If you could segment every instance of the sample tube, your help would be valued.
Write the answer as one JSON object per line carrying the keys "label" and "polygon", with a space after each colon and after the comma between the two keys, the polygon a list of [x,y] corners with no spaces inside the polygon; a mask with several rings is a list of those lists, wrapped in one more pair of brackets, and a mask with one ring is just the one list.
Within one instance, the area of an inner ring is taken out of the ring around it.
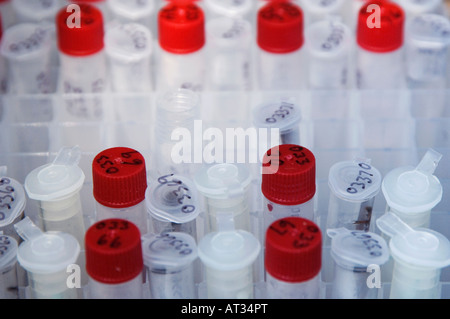
{"label": "sample tube", "polygon": [[283,1],[270,1],[264,6],[258,10],[257,17],[257,42],[259,49],[257,53],[257,62],[258,86],[260,90],[298,90],[304,88],[305,84],[304,70],[303,44],[304,40],[303,35],[303,12],[301,8],[293,2],[285,0]]}
{"label": "sample tube", "polygon": [[150,290],[150,297],[153,299],[193,299],[197,298],[196,286],[194,276],[194,262],[197,258],[197,247],[195,239],[188,234],[176,232],[166,232],[159,234],[151,234],[143,237],[143,249],[144,263],[148,270],[148,279]]}
{"label": "sample tube", "polygon": [[[403,43],[404,13],[401,7],[395,3],[388,1],[379,1],[375,0],[366,2],[361,8],[359,12],[357,30],[357,76],[357,87],[361,89],[378,90],[392,90],[404,87],[404,60]],[[376,20],[374,14],[379,16]]]}
{"label": "sample tube", "polygon": [[22,221],[18,222],[15,226],[17,232],[24,240],[20,245],[18,250],[17,259],[19,263],[27,272],[31,299],[76,299],[79,297],[76,284],[72,287],[68,284],[71,280],[70,266],[76,265],[77,260],[80,252],[80,247],[76,238],[69,234],[62,232],[57,232],[53,231],[43,232],[33,223],[29,217],[25,217]]}
{"label": "sample tube", "polygon": [[101,11],[94,6],[87,4],[79,4],[79,19],[74,19],[70,5],[61,9],[57,15],[57,40],[60,53],[59,84],[58,84],[60,92],[68,95],[64,102],[67,113],[78,119],[91,120],[101,118],[102,112],[102,105],[100,97],[95,95],[105,91],[107,83],[106,70],[107,70],[105,53],[104,52],[104,40],[103,17]]}
{"label": "sample tube", "polygon": [[[257,128],[278,129],[279,135],[279,144],[294,144],[298,145],[300,142],[300,130],[299,125],[301,118],[301,113],[299,105],[286,98],[281,98],[278,100],[260,104],[255,106],[252,112],[253,116],[253,125]],[[273,141],[272,136],[268,136],[268,140],[259,141],[267,146],[269,141]]]}
{"label": "sample tube", "polygon": [[143,295],[143,260],[140,230],[131,222],[123,219],[115,218],[95,222],[87,231],[85,239],[86,249],[86,269],[89,276],[88,292],[88,296],[93,299],[142,299]]}
{"label": "sample tube", "polygon": [[315,217],[315,210],[314,197],[316,193],[316,173],[315,158],[312,152],[306,148],[293,144],[284,144],[275,147],[267,151],[263,159],[263,166],[261,190],[264,196],[263,205],[264,233],[269,226],[276,220],[287,217],[300,217],[314,221]]}
{"label": "sample tube", "polygon": [[37,24],[29,23],[22,23],[10,27],[4,32],[1,44],[0,53],[6,59],[9,69],[9,76],[8,92],[16,94],[42,94],[51,92],[50,75],[51,42],[49,29]]}
{"label": "sample tube", "polygon": [[336,299],[376,299],[378,294],[378,289],[381,288],[381,276],[377,278],[371,279],[372,271],[380,271],[380,267],[388,261],[390,255],[388,246],[385,240],[380,236],[374,233],[357,230],[350,230],[345,228],[327,229],[328,236],[332,238],[331,247],[331,255],[334,261],[334,276],[331,291],[331,298]]}
{"label": "sample tube", "polygon": [[287,217],[274,221],[267,230],[265,242],[266,291],[266,294],[269,299],[318,299],[320,296],[320,280],[319,275],[322,264],[322,235],[318,226],[310,220],[298,217]]}
{"label": "sample tube", "polygon": [[105,44],[105,50],[109,64],[108,63],[111,80],[111,89],[115,92],[147,92],[152,90],[151,64],[152,44],[152,36],[149,29],[142,25],[135,23],[126,23],[112,26],[106,31],[104,40]]}
{"label": "sample tube", "polygon": [[327,229],[344,227],[350,230],[356,230],[369,231],[375,197],[380,191],[382,181],[382,177],[379,171],[370,164],[370,160],[366,159],[356,159],[352,161],[344,161],[336,163],[330,168],[328,182],[329,187],[331,191],[328,208],[327,223]]}
{"label": "sample tube", "polygon": [[[189,134],[189,138],[196,133],[194,124],[196,119],[200,119],[200,97],[198,93],[188,89],[174,89],[162,93],[157,99],[156,112],[155,139],[153,143],[159,147],[155,150],[156,172],[153,172],[157,177],[173,173],[190,177],[193,173],[195,160],[195,148],[195,144],[188,143],[184,143],[182,149],[179,148],[180,140],[186,138],[185,134]],[[202,156],[202,151],[200,148],[200,153]]]}
{"label": "sample tube", "polygon": [[243,164],[235,164],[223,163],[221,164],[206,165],[199,170],[194,178],[194,182],[197,189],[204,197],[207,222],[206,232],[211,231],[219,231],[231,228],[241,230],[252,231],[250,223],[249,192],[250,192],[251,174],[247,167]]}
{"label": "sample tube", "polygon": [[414,229],[406,224],[396,215],[388,212],[376,220],[377,225],[383,233],[391,237],[389,244],[390,252],[394,260],[394,267],[390,293],[390,299],[440,299],[440,278],[441,270],[450,265],[450,242],[445,236],[431,229],[419,228]]}
{"label": "sample tube", "polygon": [[0,194],[3,194],[0,197],[0,233],[13,238],[19,243],[21,242],[21,237],[17,233],[14,227],[16,223],[23,219],[25,215],[24,211],[27,201],[24,189],[21,183],[9,177],[4,176],[0,176]]}
{"label": "sample tube", "polygon": [[206,25],[206,39],[208,54],[208,59],[207,86],[209,90],[216,91],[245,91],[251,89],[251,81],[250,77],[251,69],[251,47],[252,31],[250,22],[242,19],[236,19],[224,17],[209,20]]}
{"label": "sample tube", "polygon": [[441,0],[430,0],[426,1],[418,0],[397,0],[396,2],[402,7],[405,12],[406,20],[407,22],[413,19],[417,16],[423,14],[439,14],[444,15],[443,4],[444,2]]}
{"label": "sample tube", "polygon": [[145,193],[147,186],[146,167],[144,157],[137,151],[133,149],[125,147],[114,147],[102,151],[94,158],[92,166],[93,182],[93,194],[96,201],[96,221],[114,218],[118,218],[130,221],[138,227],[142,235],[146,234],[148,229],[145,199]]}
{"label": "sample tube", "polygon": [[200,211],[199,202],[196,188],[191,180],[183,176],[173,174],[169,174],[158,178],[157,180],[151,182],[148,187],[145,196],[150,222],[150,232],[157,234],[171,232],[178,232],[187,233],[197,240],[197,217]]}
{"label": "sample tube", "polygon": [[305,14],[305,28],[309,27],[312,24],[319,21],[323,21],[330,18],[336,18],[340,20],[342,19],[344,12],[344,6],[347,1],[341,0],[329,0],[325,1],[319,0],[300,0],[299,4],[304,12]]}
{"label": "sample tube", "polygon": [[430,218],[431,210],[441,201],[443,192],[442,186],[438,178],[433,173],[443,155],[430,148],[416,167],[410,166],[404,166],[396,168],[387,173],[382,182],[381,188],[387,204],[386,211],[393,213],[409,226],[414,228],[421,227],[428,228],[430,224]]}
{"label": "sample tube", "polygon": [[250,15],[255,6],[254,1],[252,0],[205,0],[204,3],[208,19],[212,19],[220,17],[237,18],[241,18],[245,19],[250,20]]}
{"label": "sample tube", "polygon": [[249,232],[242,230],[226,230],[228,231],[211,232],[205,235],[201,240],[198,246],[198,255],[205,268],[205,276],[206,282],[207,298],[212,299],[251,299],[254,297],[253,276],[253,271],[252,266],[259,254],[261,249],[259,241]]}
{"label": "sample tube", "polygon": [[0,236],[0,299],[19,299],[19,289],[17,261],[18,242],[13,237],[2,234]]}
{"label": "sample tube", "polygon": [[132,22],[141,24],[151,30],[151,21],[152,21],[155,8],[155,0],[108,0],[106,4],[109,10],[112,19],[120,22],[121,23],[128,23]]}
{"label": "sample tube", "polygon": [[446,78],[448,59],[448,50],[450,42],[450,20],[445,16],[434,14],[422,14],[413,18],[406,29],[405,40],[408,84],[411,89],[445,89],[447,80]]}
{"label": "sample tube", "polygon": [[343,23],[337,20],[327,19],[311,24],[305,31],[305,47],[308,53],[308,86],[312,89],[322,89],[326,90],[333,89],[344,89],[348,87],[349,57],[352,52],[351,33],[350,29]]}
{"label": "sample tube", "polygon": [[205,83],[205,52],[204,48],[205,40],[205,18],[202,8],[198,6],[192,1],[172,1],[161,9],[158,14],[159,45],[158,60],[159,67],[157,71],[156,84],[157,91],[164,91],[179,88],[184,88],[199,91],[203,90]]}

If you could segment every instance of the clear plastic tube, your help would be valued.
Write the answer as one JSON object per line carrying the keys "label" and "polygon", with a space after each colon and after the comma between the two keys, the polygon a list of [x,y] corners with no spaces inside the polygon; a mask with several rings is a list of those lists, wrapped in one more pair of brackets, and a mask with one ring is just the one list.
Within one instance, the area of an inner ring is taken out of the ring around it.
{"label": "clear plastic tube", "polygon": [[152,19],[154,14],[155,8],[155,0],[108,0],[106,3],[107,6],[111,15],[112,20],[116,20],[122,23],[128,23],[132,22],[141,24],[152,30]]}
{"label": "clear plastic tube", "polygon": [[333,18],[342,19],[344,12],[344,7],[345,1],[341,0],[330,0],[326,1],[314,0],[300,0],[299,3],[304,11],[305,15],[305,26],[307,27],[316,22],[325,20],[329,18]]}
{"label": "clear plastic tube", "polygon": [[69,277],[68,266],[76,263],[80,250],[79,242],[72,235],[61,232],[43,232],[27,217],[26,217],[14,226],[24,241],[19,247],[17,258],[22,267],[27,270],[30,292],[30,298],[35,299],[75,299],[79,297],[77,287],[68,287]]}
{"label": "clear plastic tube", "polygon": [[197,246],[194,238],[188,234],[175,232],[166,232],[156,235],[144,236],[143,243],[144,262],[148,270],[148,279],[150,290],[150,295],[152,299],[193,299],[197,297],[194,272],[194,262],[197,257]]}
{"label": "clear plastic tube", "polygon": [[87,288],[88,289],[87,294],[90,299],[142,299],[143,291],[142,276],[138,276],[124,283],[116,284],[111,284],[100,282],[90,278]]}
{"label": "clear plastic tube", "polygon": [[37,23],[41,22],[54,23],[55,15],[62,5],[60,0],[37,0],[33,1],[21,0],[11,0],[12,6],[15,12],[16,16],[16,23]]}
{"label": "clear plastic tube", "polygon": [[17,258],[17,254],[18,244],[16,240],[12,237],[2,234],[0,237],[0,249],[2,252],[0,255],[0,299],[18,299],[19,297],[18,267]]}
{"label": "clear plastic tube", "polygon": [[269,299],[319,299],[320,295],[320,275],[318,275],[308,281],[295,283],[282,281],[277,279],[273,277],[268,273],[266,273],[266,297]]}
{"label": "clear plastic tube", "polygon": [[105,50],[109,63],[109,70],[111,77],[111,87],[114,92],[147,92],[153,90],[152,83],[151,56],[153,43],[152,42],[152,36],[149,29],[137,23],[127,23],[113,26],[106,30],[105,39]]}

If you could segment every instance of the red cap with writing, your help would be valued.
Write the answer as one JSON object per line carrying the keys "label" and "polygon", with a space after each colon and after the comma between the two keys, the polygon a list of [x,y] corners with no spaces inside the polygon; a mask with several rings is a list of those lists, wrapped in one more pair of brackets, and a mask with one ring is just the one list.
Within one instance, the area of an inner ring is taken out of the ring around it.
{"label": "red cap with writing", "polygon": [[357,30],[357,42],[360,47],[372,52],[388,52],[393,51],[401,47],[403,43],[403,32],[405,17],[403,9],[398,5],[389,1],[379,1],[367,1],[362,7],[359,12]]}
{"label": "red cap with writing", "polygon": [[105,150],[99,153],[94,159],[92,164],[93,182],[93,195],[97,202],[105,206],[113,208],[122,208],[134,206],[145,199],[145,193],[147,186],[146,166],[144,157],[137,151],[133,149],[125,147],[113,147]]}
{"label": "red cap with writing", "polygon": [[57,37],[59,50],[67,55],[78,56],[84,56],[94,54],[100,51],[104,48],[104,43],[103,39],[104,35],[103,18],[101,11],[93,5],[87,4],[78,4],[78,9],[69,5],[60,10],[56,17],[57,27]]}
{"label": "red cap with writing", "polygon": [[279,280],[289,282],[302,282],[313,278],[320,272],[322,261],[322,235],[319,227],[312,221],[298,217],[288,217],[277,220],[270,225],[266,232],[265,268],[268,273],[273,277]]}
{"label": "red cap with writing", "polygon": [[263,158],[262,193],[268,200],[281,205],[298,205],[307,202],[315,195],[316,189],[316,185],[315,181],[316,173],[315,158],[312,152],[306,148],[292,144],[285,144],[274,147],[267,151]]}
{"label": "red cap with writing", "polygon": [[303,30],[303,12],[299,6],[286,0],[279,0],[275,1],[270,1],[258,11],[257,18],[257,43],[260,48],[266,51],[274,53],[288,53],[296,50],[302,47],[304,41]]}
{"label": "red cap with writing", "polygon": [[129,221],[121,219],[107,219],[97,222],[88,229],[85,235],[86,261],[86,271],[90,277],[99,282],[111,284],[117,284],[129,281],[139,275],[143,269],[143,260],[141,244],[141,235],[139,230],[136,225]]}
{"label": "red cap with writing", "polygon": [[185,0],[178,0],[176,1],[172,1],[161,9],[159,12],[158,17],[159,42],[161,47],[166,51],[177,54],[185,54],[194,52],[199,50],[205,45],[205,19],[203,10],[195,4],[193,0],[189,1]]}

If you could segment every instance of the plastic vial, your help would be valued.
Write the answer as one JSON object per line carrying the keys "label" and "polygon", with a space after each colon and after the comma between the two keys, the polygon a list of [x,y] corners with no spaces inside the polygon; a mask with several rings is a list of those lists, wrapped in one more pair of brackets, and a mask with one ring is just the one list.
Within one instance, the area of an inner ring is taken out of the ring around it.
{"label": "plastic vial", "polygon": [[0,299],[19,299],[19,288],[17,268],[17,259],[18,243],[15,238],[2,234],[0,236]]}
{"label": "plastic vial", "polygon": [[51,46],[50,31],[46,27],[31,23],[22,23],[10,27],[4,32],[1,44],[0,53],[7,61],[9,68],[9,93],[22,94],[39,94],[50,93],[51,89],[50,80],[50,68]]}
{"label": "plastic vial", "polygon": [[327,19],[311,24],[305,31],[305,47],[308,53],[308,87],[312,89],[322,89],[326,90],[333,89],[344,89],[348,87],[348,79],[350,56],[353,50],[352,43],[352,35],[349,27],[337,20]]}
{"label": "plastic vial", "polygon": [[114,147],[102,151],[94,158],[92,166],[93,180],[93,194],[96,201],[96,220],[99,221],[105,219],[118,218],[130,221],[138,227],[142,235],[146,234],[148,230],[146,205],[145,200],[145,194],[147,186],[147,180],[145,160],[143,156],[137,151],[133,149],[125,147]]}
{"label": "plastic vial", "polygon": [[320,299],[320,278],[319,274],[322,266],[322,235],[320,229],[313,221],[298,217],[287,217],[274,221],[266,231],[265,248],[266,288],[266,296],[270,299]]}
{"label": "plastic vial", "polygon": [[[33,223],[29,217],[25,217],[23,220],[15,224],[15,228],[24,241],[19,246],[17,257],[19,264],[27,271],[29,286],[29,297],[32,299],[78,299],[78,292],[76,284],[69,278],[72,274],[69,270],[76,264],[80,251],[80,246],[76,238],[69,234],[63,232],[53,231],[43,232]],[[70,283],[74,284],[73,287],[67,284]]]}
{"label": "plastic vial", "polygon": [[189,89],[180,89],[180,88],[163,92],[157,97],[156,112],[155,139],[154,144],[159,146],[155,152],[156,169],[155,173],[157,177],[173,173],[190,177],[193,172],[195,160],[194,156],[195,154],[194,145],[183,143],[183,149],[179,150],[176,146],[181,144],[178,141],[185,137],[186,132],[190,136],[196,133],[194,126],[195,120],[200,119],[200,98],[199,93]]}
{"label": "plastic vial", "polygon": [[[372,275],[372,271],[380,271],[380,267],[388,261],[390,255],[388,246],[385,240],[380,236],[374,233],[357,230],[350,230],[345,228],[327,229],[327,234],[332,238],[331,247],[331,255],[334,261],[334,276],[331,291],[331,299],[377,299],[379,290],[381,287],[381,280],[376,274]],[[371,276],[375,277],[373,280]]]}
{"label": "plastic vial", "polygon": [[450,20],[445,16],[434,14],[422,14],[413,18],[406,29],[405,39],[406,51],[407,74],[409,87],[413,89],[445,89],[447,80],[446,79],[448,61],[448,50],[450,42]]}
{"label": "plastic vial", "polygon": [[198,6],[192,1],[173,1],[161,8],[158,14],[158,30],[159,50],[157,59],[159,67],[158,66],[156,81],[156,87],[158,91],[164,91],[179,88],[184,88],[199,91],[203,90],[205,83],[205,61],[206,57],[204,48],[205,42],[205,18],[202,8]]}
{"label": "plastic vial", "polygon": [[87,230],[85,239],[86,249],[86,269],[89,276],[88,292],[88,296],[93,299],[143,299],[143,256],[141,242],[141,235],[139,229],[131,222],[123,219],[113,218],[99,221],[94,224]]}
{"label": "plastic vial", "polygon": [[21,242],[21,237],[17,233],[14,227],[14,224],[23,219],[25,215],[24,211],[27,201],[24,188],[21,183],[9,177],[4,176],[0,176],[0,193],[2,194],[0,202],[0,233],[13,238],[19,243]]}
{"label": "plastic vial", "polygon": [[299,4],[301,7],[305,14],[305,29],[316,22],[335,18],[342,19],[344,12],[345,0],[329,0],[325,1],[321,0],[300,0]]}
{"label": "plastic vial", "polygon": [[253,265],[259,255],[261,247],[259,241],[249,232],[242,230],[226,230],[228,231],[211,232],[205,235],[200,242],[198,246],[198,254],[205,270],[206,290],[208,299],[250,299],[254,298],[253,276]]}
{"label": "plastic vial", "polygon": [[386,211],[394,213],[408,225],[413,228],[422,227],[428,228],[430,224],[430,218],[431,210],[441,201],[443,192],[442,186],[438,178],[433,174],[442,156],[441,154],[430,148],[416,167],[410,166],[404,166],[396,168],[387,173],[382,182],[381,188],[387,204]]}
{"label": "plastic vial", "polygon": [[121,23],[128,23],[132,22],[141,24],[151,30],[151,21],[154,17],[153,16],[155,9],[155,0],[108,0],[106,3],[110,13],[113,20],[119,21]]}
{"label": "plastic vial", "polygon": [[254,0],[205,0],[204,4],[208,18],[208,19],[212,19],[220,17],[226,17],[235,19],[240,18],[245,19],[250,21],[250,15],[255,7]]}
{"label": "plastic vial", "polygon": [[61,4],[60,0],[37,0],[33,1],[25,0],[11,0],[11,3],[14,10],[15,11],[16,23],[34,23],[45,22],[49,23],[54,24],[54,20],[57,12],[60,8]]}
{"label": "plastic vial", "polygon": [[327,229],[344,227],[350,230],[356,230],[369,231],[373,209],[375,197],[380,191],[382,181],[382,177],[379,171],[371,165],[369,159],[356,159],[352,161],[344,161],[336,163],[330,168],[328,180],[328,184],[331,191],[328,208],[327,223]]}
{"label": "plastic vial", "polygon": [[91,120],[99,118],[102,113],[102,106],[101,99],[96,94],[102,93],[106,90],[107,82],[107,71],[106,58],[104,50],[104,40],[103,17],[101,11],[94,6],[87,4],[79,4],[79,21],[73,18],[74,14],[70,8],[70,5],[61,9],[57,15],[57,40],[60,53],[60,61],[58,90],[62,93],[68,94],[65,104],[66,111],[76,118]]}
{"label": "plastic vial", "polygon": [[261,189],[264,196],[263,205],[264,232],[275,221],[282,218],[291,217],[300,217],[314,221],[315,217],[315,206],[314,199],[316,192],[316,163],[315,158],[312,152],[306,148],[295,144],[283,144],[270,149],[266,153],[263,159],[263,167]]}
{"label": "plastic vial", "polygon": [[402,7],[405,12],[406,20],[407,22],[413,19],[417,16],[423,14],[439,14],[444,15],[443,4],[443,0],[429,0],[425,1],[421,0],[397,0],[396,2]]}
{"label": "plastic vial", "polygon": [[[404,13],[401,7],[395,3],[388,1],[379,1],[375,0],[366,2],[359,11],[357,30],[357,52],[356,56],[357,78],[357,85],[359,89],[382,90],[391,90],[404,87],[404,54],[403,47]],[[379,18],[375,19],[373,14],[378,14]]]}
{"label": "plastic vial", "polygon": [[24,185],[29,198],[35,200],[39,208],[39,218],[43,231],[60,231],[71,234],[78,240],[80,247],[84,247],[84,241],[85,227],[80,194],[85,178],[83,171],[78,165],[81,157],[81,150],[76,146],[71,148],[62,148],[52,162],[32,170],[26,177]]}
{"label": "plastic vial", "polygon": [[304,88],[305,84],[305,77],[304,60],[302,47],[304,42],[303,33],[303,13],[301,8],[293,2],[285,0],[283,1],[270,1],[264,6],[258,10],[257,17],[257,43],[259,48],[257,52],[257,62],[258,86],[260,90],[298,90]]}
{"label": "plastic vial", "polygon": [[250,77],[251,69],[251,53],[252,27],[249,21],[242,19],[236,19],[223,17],[209,20],[206,25],[206,40],[209,60],[208,64],[207,83],[208,88],[213,91],[242,91],[249,90],[251,86],[251,81]]}
{"label": "plastic vial", "polygon": [[133,23],[125,23],[112,26],[106,31],[104,40],[105,44],[105,48],[111,79],[111,89],[115,92],[147,92],[153,90],[151,65],[152,49],[153,44],[152,35],[149,29],[141,24]]}
{"label": "plastic vial", "polygon": [[207,222],[206,231],[219,231],[228,228],[229,224],[233,225],[233,229],[251,231],[249,200],[251,177],[249,169],[243,164],[238,164],[222,163],[218,164],[206,165],[199,170],[194,178],[195,185],[204,198]]}
{"label": "plastic vial", "polygon": [[[288,98],[281,98],[278,100],[262,103],[254,107],[252,112],[253,118],[253,125],[257,128],[265,128],[269,130],[276,128],[279,133],[279,144],[294,144],[298,145],[300,142],[300,130],[299,126],[301,118],[301,111],[299,105]],[[266,136],[268,137],[267,141],[260,141],[267,144],[264,145],[270,145],[268,141],[272,141],[272,136]]]}
{"label": "plastic vial", "polygon": [[445,236],[431,229],[419,228],[413,229],[405,223],[397,216],[391,213],[387,213],[376,220],[377,225],[383,233],[391,237],[389,244],[390,252],[394,260],[394,267],[390,293],[390,299],[440,299],[440,279],[441,269],[450,266],[450,242]]}
{"label": "plastic vial", "polygon": [[143,237],[143,249],[144,263],[148,270],[148,279],[150,290],[150,297],[153,299],[193,299],[197,298],[196,287],[194,277],[194,262],[197,258],[197,247],[195,239],[191,236],[185,233],[173,232],[165,232],[160,234],[150,234]]}
{"label": "plastic vial", "polygon": [[145,195],[151,228],[150,232],[157,234],[171,232],[180,232],[188,234],[197,240],[197,218],[201,210],[196,188],[191,180],[183,176],[172,174],[161,176],[156,180],[153,180],[148,187]]}

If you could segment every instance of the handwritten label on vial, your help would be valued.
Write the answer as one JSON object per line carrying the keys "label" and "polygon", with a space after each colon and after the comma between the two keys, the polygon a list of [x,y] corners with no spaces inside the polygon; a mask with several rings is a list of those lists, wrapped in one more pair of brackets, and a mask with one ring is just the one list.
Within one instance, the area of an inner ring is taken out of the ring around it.
{"label": "handwritten label on vial", "polygon": [[196,208],[192,201],[192,197],[189,189],[186,184],[185,184],[180,180],[173,178],[174,174],[168,174],[170,175],[165,175],[158,178],[158,183],[168,188],[166,193],[171,193],[174,197],[177,204],[181,205],[180,210],[182,213],[187,214],[194,212]]}
{"label": "handwritten label on vial", "polygon": [[14,187],[10,185],[11,181],[9,178],[1,178],[0,181],[0,221],[5,219],[8,215],[8,214],[12,209],[15,200],[14,195],[14,191],[15,191]]}
{"label": "handwritten label on vial", "polygon": [[365,163],[357,163],[358,167],[360,168],[357,175],[354,179],[349,185],[346,190],[348,194],[355,194],[361,191],[365,190],[368,184],[372,184],[372,177],[375,175],[371,172],[372,168],[369,164]]}
{"label": "handwritten label on vial", "polygon": [[33,52],[41,48],[43,42],[47,35],[47,31],[41,28],[36,28],[32,34],[25,39],[10,44],[9,47],[10,52],[14,53],[19,55]]}
{"label": "handwritten label on vial", "polygon": [[294,248],[305,248],[309,246],[314,240],[317,235],[319,235],[319,231],[318,227],[312,224],[308,224],[303,227],[299,227],[295,224],[285,219],[280,219],[270,225],[269,230],[274,232],[280,236],[288,236],[292,239],[291,246]]}
{"label": "handwritten label on vial", "polygon": [[95,226],[97,230],[108,230],[108,231],[99,236],[96,242],[98,246],[108,247],[113,249],[117,249],[122,246],[121,236],[119,231],[123,231],[129,229],[129,222],[124,220],[110,220],[98,222]]}
{"label": "handwritten label on vial", "polygon": [[341,25],[332,24],[331,27],[331,31],[327,38],[323,41],[321,45],[321,49],[324,51],[331,51],[334,49],[338,48],[341,44],[345,37],[345,30],[343,26]]}
{"label": "handwritten label on vial", "polygon": [[171,248],[173,250],[179,255],[181,255],[185,256],[190,255],[193,251],[192,247],[182,239],[178,238],[172,234],[168,233],[162,233],[156,236],[156,240],[149,245],[150,250],[152,246],[157,246],[162,243],[166,246]]}
{"label": "handwritten label on vial", "polygon": [[120,172],[120,166],[125,165],[143,165],[144,163],[142,159],[138,158],[134,158],[133,155],[138,153],[138,151],[130,151],[128,152],[122,152],[120,158],[115,157],[113,158],[104,154],[99,156],[96,160],[96,163],[104,170],[106,174],[116,174]]}
{"label": "handwritten label on vial", "polygon": [[0,235],[0,256],[4,255],[9,249],[11,242],[10,238],[8,236],[4,235]]}
{"label": "handwritten label on vial", "polygon": [[295,164],[300,165],[305,165],[306,163],[310,163],[311,161],[307,155],[304,151],[305,150],[303,147],[299,146],[293,146],[289,148],[290,152],[286,155],[284,156],[278,149],[278,154],[272,154],[272,150],[268,150],[267,154],[270,158],[270,159],[267,164],[272,165],[281,166],[285,164],[286,160],[293,161]]}
{"label": "handwritten label on vial", "polygon": [[280,22],[286,22],[293,19],[300,17],[301,12],[296,5],[286,2],[280,2],[275,5],[268,7],[264,9],[260,12],[262,18],[269,20],[272,20]]}
{"label": "handwritten label on vial", "polygon": [[381,246],[379,241],[372,236],[366,232],[362,232],[352,231],[351,234],[357,239],[362,242],[362,243],[368,251],[370,256],[377,257],[381,256],[383,253],[383,247]]}
{"label": "handwritten label on vial", "polygon": [[283,101],[278,107],[278,108],[273,111],[272,115],[266,118],[265,121],[267,123],[275,123],[280,120],[284,119],[290,115],[292,110],[294,109],[294,104]]}

